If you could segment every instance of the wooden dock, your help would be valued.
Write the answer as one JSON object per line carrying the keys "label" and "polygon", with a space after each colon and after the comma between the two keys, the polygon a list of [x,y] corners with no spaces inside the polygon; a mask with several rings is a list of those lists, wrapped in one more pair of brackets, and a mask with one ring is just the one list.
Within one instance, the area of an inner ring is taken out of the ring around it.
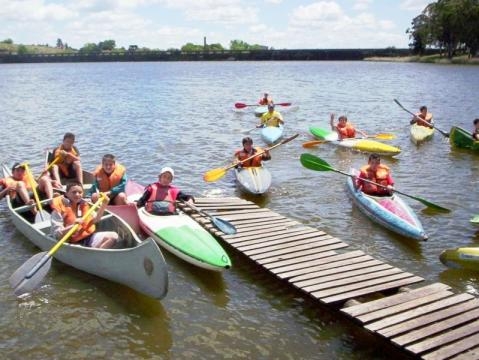
{"label": "wooden dock", "polygon": [[196,206],[211,215],[220,217],[234,224],[238,231],[236,235],[225,235],[214,227],[208,218],[185,209],[192,217],[218,238],[237,250],[287,284],[305,293],[323,304],[333,308],[359,325],[403,350],[410,355],[424,359],[479,359],[479,299],[467,293],[455,294],[450,287],[442,283],[420,284],[424,279],[378,260],[358,250],[347,251],[348,245],[322,231],[305,225],[248,201],[233,197],[229,198],[196,198]]}

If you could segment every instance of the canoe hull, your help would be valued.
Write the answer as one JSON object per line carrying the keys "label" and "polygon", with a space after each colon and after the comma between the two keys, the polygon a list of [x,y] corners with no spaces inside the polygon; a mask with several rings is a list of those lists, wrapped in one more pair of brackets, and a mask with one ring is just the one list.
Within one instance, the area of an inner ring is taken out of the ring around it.
{"label": "canoe hull", "polygon": [[231,261],[224,250],[213,236],[187,215],[183,213],[176,215],[159,216],[148,213],[143,207],[138,212],[141,227],[145,233],[152,237],[158,244],[185,261],[193,265],[209,270],[218,271],[222,271],[231,267]]}
{"label": "canoe hull", "polygon": [[458,269],[466,269],[470,270],[479,271],[479,247],[465,247],[461,248],[449,249],[443,251],[440,255],[440,261],[445,265],[451,268]]}
{"label": "canoe hull", "polygon": [[368,153],[376,153],[380,155],[387,156],[392,156],[397,155],[402,151],[399,148],[373,140],[357,138],[338,140],[338,134],[334,132],[322,128],[314,127],[310,127],[310,131],[313,135],[322,140],[326,140],[337,146],[342,147],[349,148],[354,150],[363,152]]}
{"label": "canoe hull", "polygon": [[417,145],[421,143],[426,141],[431,140],[434,134],[434,128],[424,127],[426,126],[421,126],[417,124],[413,124],[410,128],[410,137],[412,142]]}
{"label": "canoe hull", "polygon": [[259,167],[247,167],[243,168],[235,169],[235,174],[238,185],[240,189],[248,193],[258,195],[263,194],[268,191],[271,185],[272,180],[271,173],[263,166]]}
{"label": "canoe hull", "polygon": [[465,130],[459,127],[452,127],[449,136],[450,144],[455,147],[460,148],[471,150],[475,152],[479,152],[479,141],[474,141],[471,134]]}
{"label": "canoe hull", "polygon": [[272,144],[279,140],[282,136],[284,131],[284,127],[285,126],[281,125],[277,127],[275,126],[269,126],[261,128],[261,136],[262,140],[268,144]]}
{"label": "canoe hull", "polygon": [[[396,194],[391,196],[377,197],[367,195],[355,188],[352,178],[348,176],[347,185],[348,191],[352,198],[353,202],[360,210],[363,213],[373,221],[382,226],[402,236],[416,240],[427,240],[428,237],[423,228],[419,220],[411,208]],[[356,170],[352,170],[351,174],[359,175]]]}
{"label": "canoe hull", "polygon": [[[168,289],[168,281],[167,266],[158,245],[150,238],[142,242],[129,226],[121,219],[113,214],[106,213],[97,225],[98,231],[116,231],[119,235],[121,248],[109,249],[98,249],[64,243],[53,256],[58,260],[77,269],[129,287],[139,292],[160,300],[166,296]],[[19,212],[12,208],[9,197],[7,196],[8,209],[15,227],[35,245],[43,251],[48,251],[58,242],[50,236],[50,220],[34,224],[27,221]]]}

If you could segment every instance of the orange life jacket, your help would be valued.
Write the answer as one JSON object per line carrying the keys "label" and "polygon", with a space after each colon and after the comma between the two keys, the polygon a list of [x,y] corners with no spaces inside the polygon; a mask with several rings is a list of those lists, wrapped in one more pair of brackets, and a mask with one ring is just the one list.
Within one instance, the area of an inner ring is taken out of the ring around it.
{"label": "orange life jacket", "polygon": [[161,184],[157,182],[150,185],[151,189],[150,197],[148,199],[145,205],[145,209],[152,214],[153,210],[153,203],[158,201],[159,202],[164,201],[169,202],[165,208],[165,214],[167,213],[174,214],[176,209],[175,202],[180,191],[177,187],[171,185],[165,186],[161,185]]}
{"label": "orange life jacket", "polygon": [[337,127],[338,131],[341,135],[342,138],[354,138],[356,134],[356,132],[352,124],[348,123],[344,124],[346,125],[338,124]]}
{"label": "orange life jacket", "polygon": [[[245,151],[244,148],[236,151],[235,153],[235,157],[240,161],[244,160],[256,153],[262,152],[263,150],[262,148],[258,147],[254,147],[253,152],[253,154],[250,154]],[[262,165],[262,154],[259,155],[247,161],[242,163],[243,168],[244,167],[257,167]]]}
{"label": "orange life jacket", "polygon": [[[364,177],[369,180],[385,186],[389,185],[388,180],[390,174],[390,170],[388,166],[381,164],[379,164],[375,173],[370,167],[370,165],[366,165],[361,168],[361,177]],[[375,194],[380,195],[389,194],[388,190],[384,187],[375,185],[365,181],[363,181],[362,190],[364,193],[375,195]]]}
{"label": "orange life jacket", "polygon": [[[81,217],[88,211],[90,207],[88,203],[83,201],[78,205],[71,204],[69,200],[63,196],[59,196],[52,199],[51,207],[56,211],[62,216],[65,227],[74,224],[76,219]],[[95,224],[93,224],[93,217],[91,214],[84,222],[81,226],[80,230],[74,233],[70,240],[71,243],[75,243],[78,242],[94,233],[96,228]]]}
{"label": "orange life jacket", "polygon": [[116,164],[114,170],[110,175],[106,174],[101,164],[95,170],[93,174],[98,184],[99,192],[107,192],[120,183],[126,171],[125,167],[120,164]]}
{"label": "orange life jacket", "polygon": [[259,105],[267,105],[271,103],[273,103],[272,98],[268,96],[267,98],[261,98],[258,102]]}
{"label": "orange life jacket", "polygon": [[54,158],[60,157],[60,159],[57,163],[57,165],[64,176],[70,176],[69,171],[69,167],[73,162],[74,160],[69,156],[68,155],[64,156],[61,155],[61,151],[66,151],[67,153],[77,157],[79,153],[76,147],[74,146],[69,150],[65,150],[62,144],[54,150]]}
{"label": "orange life jacket", "polygon": [[[22,180],[16,180],[12,177],[8,177],[4,179],[3,178],[4,187],[9,187],[13,186],[17,188],[19,181],[23,181],[25,184],[27,190],[32,190],[32,184],[27,174],[24,174]],[[9,192],[10,198],[13,199],[16,197],[16,191],[14,190]],[[34,179],[33,182],[33,186],[37,187],[38,185]]]}

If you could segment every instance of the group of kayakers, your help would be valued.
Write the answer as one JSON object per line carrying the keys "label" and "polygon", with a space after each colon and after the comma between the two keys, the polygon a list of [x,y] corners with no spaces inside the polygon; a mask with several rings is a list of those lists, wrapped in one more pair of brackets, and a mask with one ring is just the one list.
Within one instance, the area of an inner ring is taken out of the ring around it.
{"label": "group of kayakers", "polygon": [[[75,145],[75,135],[69,132],[64,135],[62,143],[55,149],[46,170],[42,174],[36,181],[30,172],[27,164],[15,163],[12,168],[12,175],[0,180],[0,199],[10,195],[12,207],[29,205],[31,209],[29,220],[33,222],[38,210],[34,197],[36,191],[41,199],[48,199],[51,212],[51,233],[55,238],[60,239],[76,224],[83,225],[70,237],[70,242],[75,243],[89,247],[108,248],[114,247],[118,240],[118,234],[111,232],[97,232],[95,225],[101,218],[108,205],[125,205],[130,204],[126,192],[127,175],[125,167],[116,161],[115,155],[106,154],[102,157],[102,161],[93,172],[94,182],[86,195],[90,197],[93,203],[102,200],[101,204],[96,212],[86,219],[82,218],[92,206],[84,200],[83,173],[79,149]],[[175,171],[170,167],[165,167],[160,170],[158,181],[147,186],[139,200],[133,202],[138,207],[144,206],[147,211],[154,214],[163,215],[174,214],[176,207],[176,201],[180,200],[193,203],[194,199],[191,195],[185,194],[172,184]],[[62,182],[67,183],[65,192],[62,191]]]}

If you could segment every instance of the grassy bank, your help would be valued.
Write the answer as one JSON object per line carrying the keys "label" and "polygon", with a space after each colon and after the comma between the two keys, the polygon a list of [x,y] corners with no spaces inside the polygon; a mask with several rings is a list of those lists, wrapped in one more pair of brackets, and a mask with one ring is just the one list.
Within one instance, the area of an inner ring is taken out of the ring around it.
{"label": "grassy bank", "polygon": [[447,64],[458,64],[479,65],[479,57],[468,58],[467,55],[458,56],[451,59],[449,59],[446,57],[438,55],[429,55],[427,56],[413,56],[391,57],[370,57],[363,59],[366,61],[372,61],[395,62],[415,62],[424,63]]}

